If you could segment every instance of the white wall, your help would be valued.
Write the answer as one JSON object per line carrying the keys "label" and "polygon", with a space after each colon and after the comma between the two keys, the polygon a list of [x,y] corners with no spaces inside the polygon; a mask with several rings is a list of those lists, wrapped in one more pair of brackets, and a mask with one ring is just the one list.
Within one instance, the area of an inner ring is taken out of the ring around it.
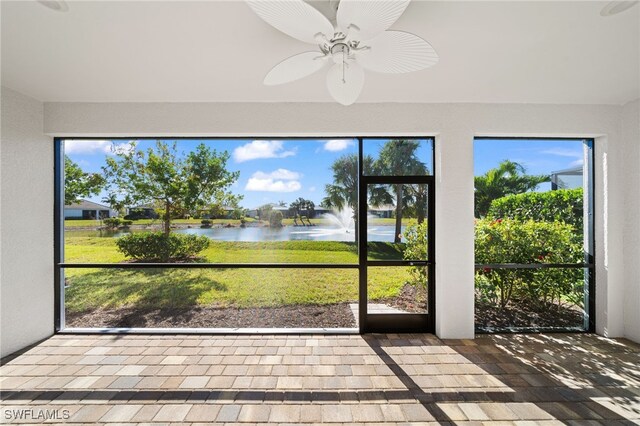
{"label": "white wall", "polygon": [[52,334],[54,329],[53,257],[53,145],[50,138],[43,135],[43,103],[2,87],[1,104],[0,156],[1,160],[0,191],[0,310],[0,355],[5,356]]}
{"label": "white wall", "polygon": [[64,211],[64,218],[82,218],[83,214],[83,210],[79,209],[69,209],[65,208]]}
{"label": "white wall", "polygon": [[640,99],[623,107],[622,124],[622,132],[624,140],[625,164],[625,196],[622,209],[625,213],[625,230],[623,238],[624,254],[624,280],[625,284],[624,331],[625,336],[640,343]]}
{"label": "white wall", "polygon": [[609,336],[623,336],[624,277],[622,241],[624,230],[623,188],[626,184],[623,168],[625,157],[621,136],[621,107],[493,104],[357,104],[346,108],[335,104],[283,104],[133,103],[51,103],[45,105],[45,132],[50,135],[67,136],[303,136],[432,135],[436,137],[436,167],[437,171],[436,202],[437,239],[436,244],[436,332],[443,338],[464,338],[473,336],[473,263],[473,136],[521,136],[596,137],[596,214],[598,331]]}

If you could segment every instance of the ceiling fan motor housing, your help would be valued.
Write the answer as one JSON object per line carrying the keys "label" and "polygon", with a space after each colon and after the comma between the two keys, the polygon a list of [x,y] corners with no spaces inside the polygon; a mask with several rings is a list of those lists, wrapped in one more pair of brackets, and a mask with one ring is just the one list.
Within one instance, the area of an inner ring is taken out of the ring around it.
{"label": "ceiling fan motor housing", "polygon": [[349,45],[343,42],[339,42],[331,45],[330,51],[333,61],[337,64],[342,64],[350,56],[351,52]]}

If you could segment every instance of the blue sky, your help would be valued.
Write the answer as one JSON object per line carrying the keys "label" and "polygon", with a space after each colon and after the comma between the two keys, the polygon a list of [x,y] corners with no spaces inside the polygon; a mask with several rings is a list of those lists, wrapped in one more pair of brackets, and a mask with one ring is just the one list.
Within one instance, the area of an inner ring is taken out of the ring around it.
{"label": "blue sky", "polygon": [[[583,140],[564,140],[550,139],[546,140],[506,139],[483,139],[474,141],[474,172],[476,176],[484,174],[490,169],[496,167],[501,161],[506,159],[517,162],[524,166],[528,174],[548,174],[552,172],[582,166],[583,162],[584,149]],[[542,191],[550,189],[550,184],[546,183],[539,186],[537,190]]]}
{"label": "blue sky", "polygon": [[[232,155],[227,165],[229,170],[240,171],[240,178],[231,189],[234,193],[245,195],[240,205],[246,208],[254,208],[261,205],[282,200],[288,203],[299,197],[310,199],[318,205],[324,196],[324,186],[332,182],[331,164],[342,155],[357,153],[357,141],[353,139],[265,140],[242,139],[228,140],[219,139],[215,140],[182,140],[178,142],[178,150],[183,153],[192,150],[200,143],[204,143],[220,151],[227,151]],[[561,140],[479,140],[474,143],[475,175],[481,175],[505,158],[522,163],[530,174],[544,174],[580,165],[582,161],[582,142]],[[65,153],[84,170],[90,172],[100,172],[106,156],[112,155],[112,144],[119,149],[130,149],[130,142],[126,140],[74,140],[65,142]],[[384,140],[365,140],[365,153],[375,157]],[[423,143],[418,155],[432,169],[429,156],[430,143]],[[154,140],[139,140],[136,149],[146,149],[155,145]],[[91,197],[92,201],[101,202],[102,195]]]}

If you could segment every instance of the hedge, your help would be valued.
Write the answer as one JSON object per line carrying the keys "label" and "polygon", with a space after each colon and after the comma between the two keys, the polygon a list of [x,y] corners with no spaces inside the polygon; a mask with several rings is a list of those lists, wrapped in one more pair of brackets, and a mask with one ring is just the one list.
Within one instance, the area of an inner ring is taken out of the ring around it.
{"label": "hedge", "polygon": [[[484,219],[476,221],[475,232],[475,261],[479,264],[495,264],[516,263],[523,264],[546,263],[582,263],[584,255],[581,242],[576,241],[573,227],[563,222],[538,222],[533,220],[525,221],[506,219]],[[563,300],[580,305],[583,292],[582,270],[561,268],[540,270],[532,269],[493,269],[487,268],[476,272],[476,288],[481,298],[504,307],[514,298],[532,303],[559,301]]]}
{"label": "hedge", "polygon": [[582,239],[583,221],[583,193],[582,188],[550,191],[544,192],[529,192],[506,196],[492,201],[487,216],[488,220],[505,219],[514,219],[522,221],[532,220],[538,222],[563,222],[572,226]]}

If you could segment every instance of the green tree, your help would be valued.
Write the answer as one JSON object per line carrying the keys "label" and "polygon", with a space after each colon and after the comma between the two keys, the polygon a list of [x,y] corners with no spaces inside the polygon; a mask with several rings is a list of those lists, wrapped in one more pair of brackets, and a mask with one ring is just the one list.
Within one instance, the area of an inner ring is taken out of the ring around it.
{"label": "green tree", "polygon": [[[426,165],[419,160],[416,152],[420,145],[419,141],[411,140],[398,139],[388,141],[381,149],[379,158],[375,162],[374,167],[381,175],[390,176],[413,175],[425,175],[427,170]],[[423,207],[426,199],[426,194],[413,186],[409,186],[408,194],[404,194],[405,185],[399,184],[389,186],[391,191],[395,197],[395,230],[394,243],[401,243],[401,231],[403,213],[403,209],[407,202],[413,202],[417,201],[406,197],[413,195],[421,198]],[[424,209],[417,214],[424,220]]]}
{"label": "green tree", "polygon": [[413,211],[416,216],[418,224],[422,224],[425,220],[427,212],[428,190],[427,185],[423,184],[413,184],[408,186],[408,191],[411,197],[411,200],[413,204]]}
{"label": "green tree", "polygon": [[474,177],[475,193],[475,216],[478,218],[486,216],[492,201],[507,195],[517,194],[527,192],[533,190],[540,184],[549,181],[549,175],[530,175],[526,174],[526,169],[518,163],[508,160],[504,160],[495,168],[491,169],[481,176]]}
{"label": "green tree", "polygon": [[169,144],[163,141],[157,141],[155,148],[150,148],[146,151],[138,151],[134,148],[125,152],[117,152],[114,157],[107,158],[106,164],[103,168],[107,181],[108,195],[106,199],[114,208],[141,203],[153,203],[163,212],[164,234],[169,235],[171,220],[185,213],[199,209],[212,204],[231,204],[239,198],[227,190],[239,178],[239,172],[230,172],[225,168],[229,155],[227,151],[219,153],[203,144],[198,145],[195,150],[186,154],[179,154],[175,143]]}
{"label": "green tree", "polygon": [[281,211],[277,210],[271,213],[269,217],[269,226],[272,228],[278,228],[282,227],[283,215]]}
{"label": "green tree", "polygon": [[65,163],[64,167],[65,183],[64,191],[65,205],[70,205],[79,201],[80,198],[87,197],[97,194],[102,190],[105,185],[105,179],[101,174],[84,172],[79,165],[72,161],[69,157],[65,155]]}
{"label": "green tree", "polygon": [[[357,242],[358,236],[358,225],[357,221],[358,201],[358,156],[355,154],[348,154],[340,157],[332,164],[331,169],[333,173],[333,183],[325,185],[325,191],[326,195],[322,202],[323,206],[328,208],[343,209],[347,207],[352,209],[355,226],[355,237]],[[363,167],[366,172],[372,170],[373,161],[372,157],[365,155],[363,159]]]}
{"label": "green tree", "polygon": [[258,215],[258,216],[261,221],[269,221],[269,219],[273,211],[274,204],[270,203],[259,206],[257,209]]}

